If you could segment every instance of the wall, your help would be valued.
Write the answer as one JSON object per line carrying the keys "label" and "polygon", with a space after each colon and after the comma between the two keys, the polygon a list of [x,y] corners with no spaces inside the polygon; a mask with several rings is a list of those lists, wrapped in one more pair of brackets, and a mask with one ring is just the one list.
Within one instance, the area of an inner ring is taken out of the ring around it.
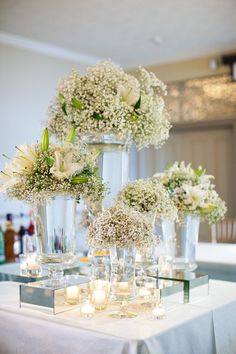
{"label": "wall", "polygon": [[[152,71],[157,75],[159,79],[166,83],[170,82],[186,80],[186,79],[204,77],[214,75],[222,74],[231,72],[228,66],[219,66],[219,68],[214,71],[210,69],[209,64],[209,60],[213,59],[220,60],[220,54],[217,55],[202,57],[190,60],[179,61],[179,62],[156,65],[147,67],[147,70]],[[135,73],[135,69],[128,72]]]}
{"label": "wall", "polygon": [[[4,166],[5,160],[2,156],[3,153],[11,157],[14,152],[14,146],[19,144],[35,142],[40,136],[42,129],[42,124],[46,117],[47,106],[55,93],[55,89],[57,85],[58,79],[74,68],[76,68],[83,72],[86,66],[63,59],[55,58],[28,50],[16,48],[11,46],[0,44],[0,122],[0,170]],[[16,202],[6,201],[1,197],[0,202],[0,216],[8,212],[18,212],[26,209]]]}

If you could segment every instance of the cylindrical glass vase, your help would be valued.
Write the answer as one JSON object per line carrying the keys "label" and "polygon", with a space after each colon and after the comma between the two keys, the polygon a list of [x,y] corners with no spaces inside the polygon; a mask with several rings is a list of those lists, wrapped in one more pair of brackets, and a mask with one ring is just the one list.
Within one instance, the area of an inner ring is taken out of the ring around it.
{"label": "cylindrical glass vase", "polygon": [[49,200],[45,203],[37,208],[35,218],[37,241],[37,250],[38,260],[41,264],[43,266],[48,269],[49,277],[48,286],[59,286],[65,282],[63,275],[63,268],[74,263],[75,259],[76,247],[75,226],[76,204],[75,199],[68,196],[60,195],[49,199]]}
{"label": "cylindrical glass vase", "polygon": [[192,271],[197,268],[196,257],[196,247],[198,242],[200,221],[200,217],[195,215],[188,214],[184,216],[183,220],[181,222],[177,223],[166,219],[162,221],[162,232],[164,247],[164,254],[168,257],[173,260],[173,269],[178,270],[188,271]]}
{"label": "cylindrical glass vase", "polygon": [[111,134],[109,135],[93,136],[93,135],[84,137],[84,141],[90,151],[100,151],[100,154],[98,158],[98,164],[100,176],[102,177],[104,182],[108,188],[108,192],[103,201],[103,208],[107,208],[111,206],[117,194],[123,185],[127,183],[129,178],[129,147],[130,145],[128,141],[119,139],[117,136]]}
{"label": "cylindrical glass vase", "polygon": [[112,247],[110,250],[111,272],[111,296],[112,300],[119,301],[124,302],[122,301],[127,301],[131,300],[135,298],[135,247],[124,248],[116,247]]}

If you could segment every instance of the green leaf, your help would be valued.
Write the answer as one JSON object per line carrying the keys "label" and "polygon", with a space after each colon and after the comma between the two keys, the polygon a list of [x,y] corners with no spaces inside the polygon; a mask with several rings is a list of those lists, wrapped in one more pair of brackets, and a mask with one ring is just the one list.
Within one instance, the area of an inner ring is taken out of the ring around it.
{"label": "green leaf", "polygon": [[95,112],[94,112],[92,116],[94,118],[97,120],[103,120],[103,117],[99,114]]}
{"label": "green leaf", "polygon": [[94,175],[97,176],[99,176],[99,167],[95,167],[94,171]]}
{"label": "green leaf", "polygon": [[208,214],[213,211],[216,207],[216,205],[212,205],[214,204],[210,205],[206,208],[201,208],[202,215],[203,214]]}
{"label": "green leaf", "polygon": [[47,152],[49,147],[49,135],[48,128],[45,128],[45,129],[42,136],[41,143],[41,149],[43,152]]}
{"label": "green leaf", "polygon": [[64,114],[67,115],[66,100],[63,94],[59,93],[58,96],[59,101],[61,105],[61,108]]}
{"label": "green leaf", "polygon": [[82,102],[74,97],[73,99],[72,97],[71,103],[73,107],[77,109],[82,110],[84,109],[84,106]]}
{"label": "green leaf", "polygon": [[141,104],[141,95],[138,100],[134,106],[134,108],[135,110],[140,108]]}
{"label": "green leaf", "polygon": [[166,165],[166,168],[164,169],[169,170],[171,168],[172,164],[168,162]]}
{"label": "green leaf", "polygon": [[84,175],[79,175],[81,176],[73,176],[71,180],[71,184],[73,184],[74,185],[88,182],[89,178],[88,180],[88,176]]}
{"label": "green leaf", "polygon": [[194,171],[196,175],[196,176],[200,177],[206,173],[206,169],[200,168],[195,170]]}
{"label": "green leaf", "polygon": [[69,143],[74,143],[76,139],[76,131],[75,127],[72,127],[69,132],[67,136],[66,141]]}
{"label": "green leaf", "polygon": [[61,104],[62,105],[66,102],[65,97],[63,94],[59,93],[58,96],[59,101]]}
{"label": "green leaf", "polygon": [[131,122],[136,122],[139,118],[139,116],[135,113],[133,113],[129,118]]}
{"label": "green leaf", "polygon": [[52,167],[55,161],[54,159],[48,156],[45,156],[45,160],[48,166],[51,167]]}

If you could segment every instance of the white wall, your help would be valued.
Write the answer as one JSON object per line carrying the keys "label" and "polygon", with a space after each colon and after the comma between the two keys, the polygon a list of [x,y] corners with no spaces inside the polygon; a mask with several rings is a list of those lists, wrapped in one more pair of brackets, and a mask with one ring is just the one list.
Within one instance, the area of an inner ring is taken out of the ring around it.
{"label": "white wall", "polygon": [[[43,121],[46,121],[46,113],[49,102],[55,94],[55,90],[59,78],[63,76],[73,68],[79,69],[83,73],[86,66],[63,59],[55,58],[28,50],[16,48],[11,46],[0,44],[0,155],[0,169],[4,168],[5,160],[2,156],[3,153],[8,156],[12,156],[14,152],[14,146],[19,144],[35,142],[40,137],[43,126]],[[10,212],[18,213],[26,209],[16,202],[5,201],[1,195],[0,200],[0,216]]]}

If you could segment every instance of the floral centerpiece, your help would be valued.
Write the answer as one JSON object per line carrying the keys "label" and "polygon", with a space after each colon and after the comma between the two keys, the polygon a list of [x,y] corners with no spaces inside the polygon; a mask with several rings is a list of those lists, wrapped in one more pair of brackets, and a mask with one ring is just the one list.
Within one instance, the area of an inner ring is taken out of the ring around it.
{"label": "floral centerpiece", "polygon": [[[131,299],[135,296],[135,254],[137,249],[145,249],[149,247],[153,240],[152,227],[149,221],[144,215],[137,211],[120,205],[115,205],[100,214],[90,227],[88,234],[88,244],[93,249],[110,248],[111,272],[111,295],[114,300],[123,301]],[[120,311],[114,314],[115,317],[133,317],[133,314],[128,312],[121,307]]]}
{"label": "floral centerpiece", "polygon": [[178,210],[179,223],[174,224],[167,220],[162,221],[163,238],[167,257],[173,260],[173,267],[176,269],[192,271],[197,268],[196,257],[196,248],[198,240],[200,220],[206,220],[210,225],[223,218],[226,212],[226,206],[215,190],[215,186],[211,181],[214,177],[206,174],[206,170],[201,167],[193,169],[190,164],[187,165],[183,162],[175,162],[173,165],[168,167],[164,173],[159,173],[154,176],[164,185]]}
{"label": "floral centerpiece", "polygon": [[16,199],[31,204],[41,204],[49,198],[62,194],[72,196],[78,200],[83,196],[94,201],[99,200],[104,196],[104,186],[101,179],[97,174],[96,158],[98,154],[87,153],[83,146],[75,145],[72,142],[75,136],[74,129],[71,130],[66,141],[61,144],[50,144],[49,139],[48,130],[45,128],[41,144],[21,145],[17,146],[15,156],[6,164],[5,168],[0,174],[1,188],[1,192],[5,192],[10,198]]}
{"label": "floral centerpiece", "polygon": [[48,281],[48,286],[57,286],[64,283],[63,272],[63,266],[74,263],[76,251],[75,217],[76,213],[76,201],[78,202],[81,196],[86,199],[94,201],[102,199],[104,192],[104,186],[101,178],[97,175],[96,158],[96,154],[87,152],[84,146],[76,145],[72,145],[75,138],[75,130],[72,128],[65,142],[61,144],[50,144],[48,130],[45,129],[42,139],[41,144],[21,145],[16,147],[16,154],[1,173],[1,191],[6,193],[8,197],[16,199],[28,203],[33,207],[36,230],[37,242],[37,249],[38,261],[49,268],[51,276]]}
{"label": "floral centerpiece", "polygon": [[146,147],[152,145],[159,148],[169,136],[170,125],[164,99],[166,92],[166,86],[152,73],[148,73],[145,69],[140,67],[137,72],[137,78],[124,72],[121,68],[115,65],[110,61],[105,61],[93,67],[88,68],[86,75],[82,76],[78,71],[74,71],[63,79],[58,86],[57,94],[49,109],[49,116],[48,125],[51,132],[60,137],[65,135],[69,127],[74,126],[79,136],[109,134],[115,134],[121,139],[132,139],[139,148]]}
{"label": "floral centerpiece", "polygon": [[215,223],[224,217],[227,209],[224,201],[219,196],[215,190],[215,186],[211,181],[214,177],[206,174],[206,170],[201,167],[195,169],[191,168],[191,164],[185,165],[185,162],[176,162],[163,173],[159,173],[155,174],[165,187],[178,209],[180,215],[183,214],[194,214],[200,216],[208,221],[209,225]]}
{"label": "floral centerpiece", "polygon": [[175,220],[177,216],[177,209],[174,204],[165,188],[163,186],[157,179],[153,178],[149,178],[147,179],[141,179],[131,182],[124,186],[118,194],[117,198],[117,202],[125,205],[142,213],[153,216],[156,218],[168,218],[172,220]]}

